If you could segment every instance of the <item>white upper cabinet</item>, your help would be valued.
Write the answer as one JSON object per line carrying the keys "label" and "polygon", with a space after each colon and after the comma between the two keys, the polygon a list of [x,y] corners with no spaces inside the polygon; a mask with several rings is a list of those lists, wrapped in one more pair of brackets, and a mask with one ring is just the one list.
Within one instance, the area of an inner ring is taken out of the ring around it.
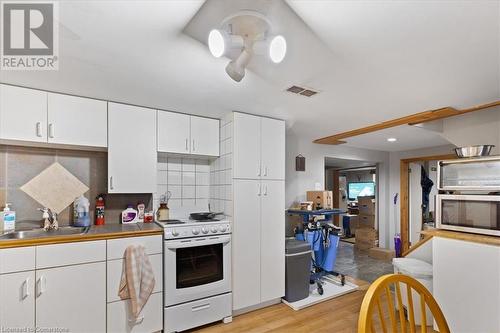
{"label": "white upper cabinet", "polygon": [[47,92],[36,90],[5,85],[0,85],[0,138],[10,140],[17,140],[39,142],[47,142]]}
{"label": "white upper cabinet", "polygon": [[108,110],[108,193],[153,193],[156,189],[156,165],[157,161],[156,140],[156,110],[128,105],[113,103],[109,103]]}
{"label": "white upper cabinet", "polygon": [[285,180],[285,122],[283,121],[239,113],[234,113],[234,178],[247,179],[258,179],[281,180]]}
{"label": "white upper cabinet", "polygon": [[260,142],[261,122],[261,118],[257,116],[239,113],[234,113],[234,122],[233,126],[234,134],[233,142],[234,148],[234,178],[247,179],[259,179],[261,176],[261,146]]}
{"label": "white upper cabinet", "polygon": [[262,175],[262,179],[281,180],[285,180],[285,121],[267,118],[261,118],[261,153]]}
{"label": "white upper cabinet", "polygon": [[210,156],[219,156],[219,120],[193,116],[165,111],[158,111],[158,125],[157,129],[158,145],[158,151],[161,152],[187,154],[192,154]]}
{"label": "white upper cabinet", "polygon": [[158,146],[158,151],[163,152],[180,153],[189,154],[191,145],[190,138],[190,115],[164,111],[158,111],[158,124],[157,128]]}
{"label": "white upper cabinet", "polygon": [[191,154],[214,156],[219,156],[219,120],[215,119],[205,118],[201,117],[191,116]]}
{"label": "white upper cabinet", "polygon": [[86,146],[107,147],[107,102],[103,101],[60,94],[48,93],[48,143],[70,144]]}

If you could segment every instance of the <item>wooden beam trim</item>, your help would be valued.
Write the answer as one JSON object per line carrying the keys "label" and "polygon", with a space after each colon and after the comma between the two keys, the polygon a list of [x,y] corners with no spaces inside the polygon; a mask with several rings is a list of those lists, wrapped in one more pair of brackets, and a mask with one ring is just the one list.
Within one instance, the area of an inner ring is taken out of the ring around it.
{"label": "wooden beam trim", "polygon": [[336,145],[345,143],[342,139],[369,133],[385,129],[403,125],[413,125],[451,117],[481,110],[497,106],[500,106],[500,101],[495,101],[485,104],[479,105],[464,109],[459,110],[452,107],[447,107],[425,111],[375,124],[325,137],[312,141],[315,143]]}

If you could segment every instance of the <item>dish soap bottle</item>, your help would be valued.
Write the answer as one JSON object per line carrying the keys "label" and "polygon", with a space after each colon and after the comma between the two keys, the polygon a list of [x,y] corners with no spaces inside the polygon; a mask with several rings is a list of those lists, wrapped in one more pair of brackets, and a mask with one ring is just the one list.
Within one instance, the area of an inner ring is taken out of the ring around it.
{"label": "dish soap bottle", "polygon": [[16,215],[15,211],[11,211],[9,206],[11,205],[10,203],[6,203],[2,213],[1,213],[0,217],[0,221],[1,225],[0,228],[4,231],[10,231],[15,230]]}
{"label": "dish soap bottle", "polygon": [[122,211],[121,219],[121,223],[124,224],[137,223],[137,221],[138,211],[135,209],[133,207],[130,203],[124,211]]}

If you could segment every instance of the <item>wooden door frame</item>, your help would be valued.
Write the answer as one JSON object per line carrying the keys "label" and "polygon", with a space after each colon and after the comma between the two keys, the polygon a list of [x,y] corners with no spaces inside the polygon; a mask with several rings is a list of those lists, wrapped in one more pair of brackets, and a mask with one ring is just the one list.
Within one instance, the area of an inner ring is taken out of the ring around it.
{"label": "wooden door frame", "polygon": [[415,157],[403,159],[400,160],[400,232],[402,243],[402,252],[409,250],[409,177],[408,172],[409,168],[409,164],[415,162],[427,161],[442,160],[457,159],[457,156],[454,154],[446,154],[442,155],[438,155]]}

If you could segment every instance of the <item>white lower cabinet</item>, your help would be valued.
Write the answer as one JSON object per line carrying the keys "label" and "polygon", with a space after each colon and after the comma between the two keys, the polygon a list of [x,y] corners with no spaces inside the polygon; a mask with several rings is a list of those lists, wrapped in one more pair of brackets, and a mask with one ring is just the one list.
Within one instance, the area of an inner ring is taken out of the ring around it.
{"label": "white lower cabinet", "polygon": [[[136,237],[75,243],[48,245],[7,249],[0,249],[0,326],[1,330],[14,329],[59,329],[74,332],[135,332],[151,333],[163,330],[163,276],[162,235],[156,236]],[[137,319],[131,317],[130,300],[122,300],[117,296],[123,268],[123,253],[126,247],[133,244],[144,245],[155,274],[155,287],[151,296]]]}
{"label": "white lower cabinet", "polygon": [[35,271],[28,271],[26,272],[13,273],[0,275],[0,327],[2,330],[7,329],[16,329],[33,328],[35,325],[35,297],[34,293]]}
{"label": "white lower cabinet", "polygon": [[285,198],[284,181],[267,181],[234,179],[234,206],[233,237],[233,257],[238,259],[233,261],[233,310],[240,310],[282,297],[285,291],[285,218],[283,205]]}
{"label": "white lower cabinet", "polygon": [[36,271],[36,323],[39,328],[56,328],[67,329],[71,332],[104,332],[106,328],[106,292],[105,288],[106,272],[106,262],[99,262],[87,264],[45,269]]}
{"label": "white lower cabinet", "polygon": [[163,329],[162,323],[163,311],[163,296],[162,292],[158,292],[151,295],[148,301],[136,320],[131,314],[130,305],[130,300],[122,300],[107,304],[108,321],[107,319],[107,332],[126,333],[124,332],[143,333],[148,333],[160,331]]}
{"label": "white lower cabinet", "polygon": [[[107,240],[107,311],[108,315],[107,322],[107,332],[117,332],[149,333],[163,330],[163,256],[162,252],[163,240],[162,235],[156,236],[136,237]],[[123,268],[124,261],[123,256],[126,248],[131,245],[144,245],[145,251],[152,266],[155,279],[155,286],[151,295],[137,319],[131,315],[130,300],[121,300],[118,294]]]}

